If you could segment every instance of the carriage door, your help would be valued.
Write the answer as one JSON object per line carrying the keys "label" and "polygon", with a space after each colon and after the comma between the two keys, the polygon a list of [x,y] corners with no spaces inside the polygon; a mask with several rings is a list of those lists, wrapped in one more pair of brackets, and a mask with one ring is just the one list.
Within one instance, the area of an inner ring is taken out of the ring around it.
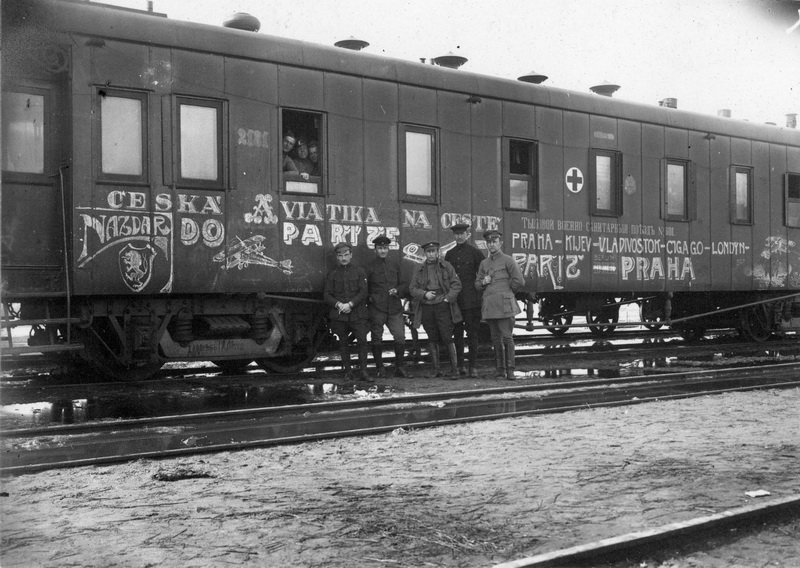
{"label": "carriage door", "polygon": [[69,171],[66,167],[65,145],[70,141],[58,106],[64,104],[65,91],[55,83],[32,81],[19,81],[7,84],[4,80],[2,96],[2,190],[0,194],[2,214],[1,227],[2,247],[0,251],[3,294],[36,296],[41,294],[64,293],[66,289],[64,274],[64,214],[69,204],[66,200],[69,195],[68,187]]}

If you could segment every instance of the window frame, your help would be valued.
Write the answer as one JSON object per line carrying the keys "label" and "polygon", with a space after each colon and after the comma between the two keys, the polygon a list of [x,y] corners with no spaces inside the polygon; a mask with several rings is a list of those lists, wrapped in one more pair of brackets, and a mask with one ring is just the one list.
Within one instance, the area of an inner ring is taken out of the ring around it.
{"label": "window frame", "polygon": [[[277,146],[276,144],[278,158],[277,163],[277,169],[280,180],[278,187],[280,193],[299,196],[320,196],[329,194],[326,171],[327,127],[327,114],[319,111],[292,107],[279,107],[279,124]],[[304,180],[300,175],[288,174],[283,171],[283,151],[282,147],[284,135],[287,127],[284,116],[284,112],[301,113],[318,116],[320,121],[317,141],[320,152],[319,159],[319,176],[309,176],[309,180]],[[294,191],[287,189],[287,182],[311,184],[317,184],[317,192]]]}
{"label": "window frame", "polygon": [[[228,179],[228,165],[227,161],[228,147],[227,101],[220,99],[179,94],[174,96],[173,132],[174,150],[174,168],[176,185],[180,188],[224,191],[229,188]],[[181,136],[181,107],[183,105],[211,108],[217,110],[217,177],[213,180],[183,177],[181,163],[182,159]]]}
{"label": "window frame", "polygon": [[[504,208],[508,210],[528,211],[535,212],[539,211],[539,144],[537,140],[514,137],[503,137],[503,144],[502,170],[503,176],[503,200]],[[527,174],[515,174],[511,172],[511,147],[513,141],[528,145],[528,157],[531,173]],[[511,202],[511,180],[527,181],[529,183],[528,190],[528,207],[513,206]]]}
{"label": "window frame", "polygon": [[[400,123],[398,130],[398,169],[400,197],[403,202],[426,204],[438,204],[440,193],[440,136],[439,129],[434,127],[407,123]],[[431,163],[431,195],[427,196],[408,193],[407,165],[407,147],[406,142],[408,133],[414,133],[430,135],[432,140]]]}
{"label": "window frame", "polygon": [[[784,223],[786,227],[795,228],[800,228],[800,172],[791,172],[787,171],[784,175],[785,217]],[[798,198],[792,198],[789,194],[790,184],[790,176],[795,176],[798,192]],[[795,204],[798,209],[798,220],[795,224],[791,224],[789,210],[791,204]]]}
{"label": "window frame", "polygon": [[34,184],[49,183],[49,176],[48,172],[52,172],[54,168],[54,160],[52,144],[53,112],[53,90],[49,87],[32,83],[15,83],[3,86],[2,93],[18,93],[43,97],[43,118],[44,116],[42,155],[43,172],[24,172],[7,170],[3,168],[2,160],[0,160],[0,169],[3,181],[18,183],[30,183]]}
{"label": "window frame", "polygon": [[[590,214],[594,216],[613,217],[619,217],[623,215],[622,188],[622,153],[619,151],[600,148],[590,148],[589,163],[589,184]],[[613,201],[612,208],[608,209],[600,209],[597,204],[597,158],[600,156],[611,158],[611,173],[612,177],[610,185],[611,197]]]}
{"label": "window frame", "polygon": [[[752,225],[754,217],[754,194],[753,181],[754,179],[752,166],[735,165],[731,165],[730,172],[730,191],[729,195],[730,201],[730,223],[736,225]],[[739,172],[747,175],[748,200],[747,207],[747,219],[740,219],[737,215],[737,204],[736,200],[737,194],[737,181]]]}
{"label": "window frame", "polygon": [[[98,118],[96,122],[96,128],[93,136],[97,150],[97,157],[95,165],[95,174],[97,179],[101,181],[125,184],[126,183],[141,185],[149,182],[149,145],[148,140],[149,120],[148,92],[130,89],[110,88],[103,86],[96,86],[94,96],[95,114]],[[141,102],[141,138],[142,174],[136,175],[109,173],[103,172],[102,135],[103,122],[101,98],[105,96],[138,100]]]}
{"label": "window frame", "polygon": [[[692,202],[691,191],[691,184],[692,174],[691,161],[685,159],[668,157],[663,160],[662,185],[662,212],[661,219],[668,221],[689,221],[691,218]],[[683,167],[683,210],[681,214],[670,213],[669,208],[669,169],[672,164]]]}

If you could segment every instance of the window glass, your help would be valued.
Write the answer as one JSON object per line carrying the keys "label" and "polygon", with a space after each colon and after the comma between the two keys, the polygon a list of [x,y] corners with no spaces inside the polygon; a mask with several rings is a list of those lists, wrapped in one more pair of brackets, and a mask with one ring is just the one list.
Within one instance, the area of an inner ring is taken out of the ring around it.
{"label": "window glass", "polygon": [[736,171],[735,178],[735,219],[738,221],[750,221],[749,179],[749,172],[743,171]]}
{"label": "window glass", "polygon": [[180,104],[180,159],[181,177],[189,179],[208,180],[218,180],[219,174],[218,155],[219,157],[218,109],[212,107]]}
{"label": "window glass", "polygon": [[613,206],[612,185],[612,160],[611,156],[603,155],[596,155],[596,206],[598,210],[612,210]]}
{"label": "window glass", "polygon": [[311,193],[321,193],[323,189],[323,139],[324,135],[323,122],[324,115],[320,113],[286,109],[282,111],[281,162],[281,171],[283,175],[285,192]]}
{"label": "window glass", "polygon": [[509,204],[510,208],[525,209],[529,208],[528,200],[529,192],[529,185],[528,181],[516,179],[510,179],[510,195]]}
{"label": "window glass", "polygon": [[794,173],[787,173],[786,177],[787,215],[786,224],[791,227],[800,227],[800,174]]}
{"label": "window glass", "polygon": [[667,166],[667,212],[668,216],[685,217],[686,207],[685,166],[681,164],[669,163]]}
{"label": "window glass", "polygon": [[44,174],[44,96],[17,92],[4,92],[2,96],[2,125],[3,169],[7,171]]}
{"label": "window glass", "polygon": [[432,164],[433,154],[433,137],[429,134],[417,132],[406,132],[406,191],[408,195],[429,197],[433,196]]}
{"label": "window glass", "polygon": [[112,174],[142,176],[143,172],[142,147],[142,104],[139,99],[108,96],[101,96],[101,136],[102,172],[106,174]]}

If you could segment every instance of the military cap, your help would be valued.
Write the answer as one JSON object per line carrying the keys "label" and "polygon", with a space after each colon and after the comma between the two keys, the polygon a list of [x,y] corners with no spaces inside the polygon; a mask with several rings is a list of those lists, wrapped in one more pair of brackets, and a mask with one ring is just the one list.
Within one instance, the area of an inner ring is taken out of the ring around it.
{"label": "military cap", "polygon": [[459,223],[452,226],[451,229],[454,233],[457,232],[463,232],[467,231],[470,227],[470,225],[466,223]]}
{"label": "military cap", "polygon": [[498,238],[502,239],[502,233],[499,231],[495,229],[491,229],[486,231],[483,233],[484,240],[488,240],[492,238]]}
{"label": "military cap", "polygon": [[431,248],[437,248],[437,250],[440,246],[440,243],[435,241],[431,241],[422,245],[422,250],[427,250]]}
{"label": "military cap", "polygon": [[350,251],[351,249],[351,245],[345,242],[341,242],[336,245],[335,244],[334,250],[337,254],[341,251],[345,250]]}
{"label": "military cap", "polygon": [[392,241],[387,237],[383,235],[381,235],[374,239],[373,242],[375,246],[386,246],[390,245]]}

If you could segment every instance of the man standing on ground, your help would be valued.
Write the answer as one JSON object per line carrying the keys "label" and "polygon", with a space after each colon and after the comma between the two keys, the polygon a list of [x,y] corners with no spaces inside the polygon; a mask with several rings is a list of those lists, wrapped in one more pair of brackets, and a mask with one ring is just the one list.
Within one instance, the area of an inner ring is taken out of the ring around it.
{"label": "man standing on ground", "polygon": [[469,349],[468,360],[468,372],[470,377],[477,378],[478,374],[476,369],[479,330],[481,318],[482,292],[470,284],[475,281],[480,264],[484,259],[483,254],[474,246],[469,243],[470,231],[470,226],[464,222],[451,226],[457,245],[446,253],[445,260],[452,265],[463,285],[457,301],[463,320],[454,325],[454,342],[458,365],[458,371],[461,376],[467,375],[467,371],[464,367],[464,334],[466,330],[467,344]]}
{"label": "man standing on ground", "polygon": [[403,367],[405,351],[405,328],[402,299],[409,287],[402,277],[400,262],[388,258],[391,241],[388,237],[382,235],[374,239],[375,258],[367,265],[366,270],[368,283],[370,328],[372,349],[378,379],[385,376],[382,359],[382,338],[384,326],[388,328],[393,338],[395,358],[395,377],[407,377]]}
{"label": "man standing on ground", "polygon": [[331,323],[331,330],[339,339],[342,365],[346,381],[354,378],[350,368],[350,356],[348,336],[350,332],[355,334],[358,346],[359,371],[356,378],[365,381],[370,380],[366,372],[367,364],[367,334],[369,327],[369,314],[366,302],[368,291],[366,274],[363,269],[351,264],[352,255],[351,246],[346,243],[339,243],[334,248],[338,265],[335,269],[329,272],[326,278],[324,292],[324,301],[332,307],[329,316]]}
{"label": "man standing on ground", "polygon": [[450,360],[452,369],[451,378],[458,378],[457,364],[453,333],[454,322],[460,321],[461,317],[456,298],[463,287],[451,264],[439,257],[439,242],[432,241],[422,245],[426,258],[425,262],[415,267],[409,287],[414,307],[414,327],[418,328],[421,323],[429,339],[429,347],[434,368],[434,377],[442,377],[443,373],[440,368],[439,347],[440,340],[445,344]]}
{"label": "man standing on ground", "polygon": [[525,282],[519,266],[512,258],[501,251],[503,243],[502,234],[496,230],[488,230],[483,233],[490,255],[481,262],[475,282],[476,288],[483,291],[482,317],[489,325],[496,361],[496,371],[495,378],[514,380],[515,360],[515,347],[513,339],[513,331],[516,317],[521,311],[514,294],[523,290]]}

